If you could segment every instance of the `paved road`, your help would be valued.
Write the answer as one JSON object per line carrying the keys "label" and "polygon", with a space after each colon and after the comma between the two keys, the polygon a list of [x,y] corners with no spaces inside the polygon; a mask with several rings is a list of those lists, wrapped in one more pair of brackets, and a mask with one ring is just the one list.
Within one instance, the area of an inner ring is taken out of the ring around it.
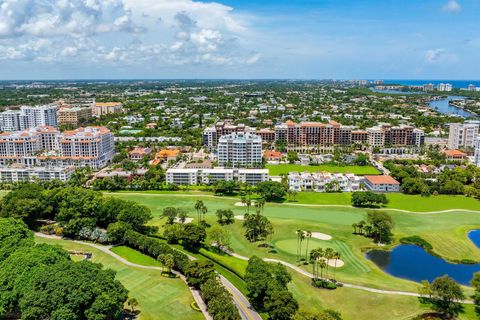
{"label": "paved road", "polygon": [[[132,267],[145,269],[156,270],[160,271],[163,270],[159,267],[141,265],[133,263],[125,259],[111,251],[111,246],[106,246],[80,241],[74,240],[70,240],[76,243],[89,246],[101,251],[106,254],[111,256],[120,262],[124,264]],[[214,320],[207,311],[206,305],[201,296],[199,291],[191,287],[189,287],[193,297],[198,306],[201,310],[206,320]],[[35,236],[52,239],[61,240],[63,238],[56,236],[50,235],[46,235],[41,233],[35,233]],[[177,275],[186,283],[186,279],[183,275],[175,271],[171,271]]]}
{"label": "paved road", "polygon": [[[382,294],[387,295],[398,295],[407,296],[420,297],[421,295],[417,293],[411,292],[391,290],[384,290],[363,286],[352,284],[342,282],[343,286],[345,287],[357,289],[374,293]],[[310,272],[304,270],[299,267],[287,262],[281,260],[275,259],[265,258],[262,260],[269,262],[279,263],[286,266],[307,277],[312,278],[314,274],[308,273]],[[243,256],[232,252],[227,251],[225,252],[239,259],[244,260],[248,260],[248,257]],[[473,302],[469,300],[465,300],[461,303],[468,304],[473,304]]]}

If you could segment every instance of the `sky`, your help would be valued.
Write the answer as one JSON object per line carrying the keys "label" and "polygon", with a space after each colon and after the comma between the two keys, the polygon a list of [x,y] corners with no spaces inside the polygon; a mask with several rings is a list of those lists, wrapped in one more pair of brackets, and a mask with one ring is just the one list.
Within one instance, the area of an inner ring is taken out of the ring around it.
{"label": "sky", "polygon": [[480,79],[480,0],[229,0],[207,1],[179,0],[0,0],[0,80],[35,79],[201,79],[215,78],[228,79],[273,78],[294,79]]}

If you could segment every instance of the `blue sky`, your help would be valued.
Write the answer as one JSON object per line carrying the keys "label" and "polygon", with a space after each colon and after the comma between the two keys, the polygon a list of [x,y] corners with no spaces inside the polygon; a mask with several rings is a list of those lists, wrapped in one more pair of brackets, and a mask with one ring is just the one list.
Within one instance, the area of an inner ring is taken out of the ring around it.
{"label": "blue sky", "polygon": [[0,79],[151,78],[296,78],[319,79],[331,78],[428,79],[480,79],[480,1],[476,0],[309,0],[221,0],[214,2],[182,0],[0,0]]}

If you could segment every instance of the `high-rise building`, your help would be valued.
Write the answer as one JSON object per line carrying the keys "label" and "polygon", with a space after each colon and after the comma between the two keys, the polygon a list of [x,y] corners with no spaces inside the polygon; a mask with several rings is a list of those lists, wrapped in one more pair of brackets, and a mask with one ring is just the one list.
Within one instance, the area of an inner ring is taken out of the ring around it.
{"label": "high-rise building", "polygon": [[116,102],[97,102],[92,105],[92,111],[93,115],[98,116],[98,117],[103,115],[123,112],[123,107],[122,103]]}
{"label": "high-rise building", "polygon": [[431,83],[427,84],[424,84],[423,87],[423,91],[427,92],[429,91],[433,91],[434,89],[434,85]]}
{"label": "high-rise building", "polygon": [[59,125],[70,125],[74,127],[78,127],[85,124],[88,120],[88,119],[92,117],[92,111],[90,108],[72,107],[63,107],[58,111]]}
{"label": "high-rise building", "polygon": [[99,168],[104,166],[113,158],[114,152],[114,144],[113,135],[106,127],[87,127],[61,133],[56,128],[45,126],[32,128],[22,131],[7,132],[0,134],[0,165],[6,165],[12,163],[18,163],[31,166],[39,165],[43,165],[51,167],[58,166],[88,166],[94,168]]}
{"label": "high-rise building", "polygon": [[220,137],[217,148],[218,154],[218,162],[220,166],[225,166],[237,168],[248,167],[258,167],[262,162],[262,141],[261,137],[251,133],[238,132],[229,134]]}
{"label": "high-rise building", "polygon": [[445,85],[445,90],[446,92],[450,92],[454,89],[453,88],[452,84],[448,83],[446,84]]}
{"label": "high-rise building", "polygon": [[445,90],[446,86],[444,83],[443,83],[441,83],[437,85],[437,90],[440,91],[447,91]]}
{"label": "high-rise building", "polygon": [[479,134],[480,121],[469,120],[462,123],[454,123],[450,124],[449,132],[448,149],[468,148],[472,148],[475,146],[476,140]]}
{"label": "high-rise building", "polygon": [[46,105],[44,106],[23,106],[18,110],[11,110],[0,113],[0,131],[19,131],[34,127],[45,126],[58,127],[57,116],[57,107],[54,105]]}
{"label": "high-rise building", "polygon": [[254,132],[255,129],[248,127],[243,124],[239,124],[237,125],[233,124],[231,120],[217,122],[214,126],[204,129],[203,139],[204,143],[210,151],[214,151],[218,143],[221,136],[239,132]]}
{"label": "high-rise building", "polygon": [[468,84],[467,90],[470,91],[476,91],[476,86],[472,84],[470,84],[469,86]]}
{"label": "high-rise building", "polygon": [[480,166],[480,137],[477,137],[475,148],[474,159],[474,163],[476,166]]}

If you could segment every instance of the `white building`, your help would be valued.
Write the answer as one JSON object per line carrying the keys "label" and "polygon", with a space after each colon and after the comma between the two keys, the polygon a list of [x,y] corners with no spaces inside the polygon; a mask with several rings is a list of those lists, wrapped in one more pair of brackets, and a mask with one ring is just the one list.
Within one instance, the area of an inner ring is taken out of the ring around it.
{"label": "white building", "polygon": [[390,176],[386,175],[368,175],[364,177],[364,182],[367,189],[372,191],[379,192],[400,192],[400,183],[396,180]]}
{"label": "white building", "polygon": [[476,166],[480,166],[480,137],[478,137],[476,142],[474,158],[474,163]]}
{"label": "white building", "polygon": [[5,132],[0,135],[0,165],[5,165],[13,163],[17,163],[32,166],[64,167],[71,166],[87,166],[97,169],[103,167],[113,158],[114,152],[114,141],[113,135],[106,127],[89,127],[68,131],[62,133],[52,127],[45,126],[32,128],[23,131]]}
{"label": "white building", "polygon": [[14,165],[6,167],[0,167],[0,182],[12,182],[35,181],[41,181],[58,180],[65,181],[69,180],[72,175],[75,171],[75,167],[72,166],[68,167],[31,167],[20,165]]}
{"label": "white building", "polygon": [[312,173],[307,171],[302,173],[294,172],[290,172],[288,176],[289,189],[295,191],[311,191],[320,192],[335,191],[350,192],[359,190],[362,178],[353,174],[346,174],[322,172]]}
{"label": "white building", "polygon": [[47,105],[43,106],[22,106],[20,110],[11,110],[0,113],[0,131],[18,131],[27,129],[33,127],[45,126],[58,127],[57,113],[57,109],[55,105]]}
{"label": "white building", "polygon": [[220,166],[230,166],[235,168],[248,167],[256,167],[262,163],[262,140],[260,136],[251,133],[237,132],[238,133],[233,133],[220,137],[217,148],[218,152],[218,162]]}
{"label": "white building", "polygon": [[450,124],[449,132],[448,149],[469,148],[473,148],[477,139],[479,132],[480,125],[480,121],[476,120],[470,120],[463,123],[454,123]]}
{"label": "white building", "polygon": [[211,184],[221,180],[224,181],[237,181],[246,183],[250,185],[255,185],[260,182],[269,181],[269,173],[268,169],[228,169],[224,168],[204,169],[190,169],[184,168],[182,169],[176,168],[174,169],[168,169],[166,173],[166,182],[171,184],[182,185]]}

